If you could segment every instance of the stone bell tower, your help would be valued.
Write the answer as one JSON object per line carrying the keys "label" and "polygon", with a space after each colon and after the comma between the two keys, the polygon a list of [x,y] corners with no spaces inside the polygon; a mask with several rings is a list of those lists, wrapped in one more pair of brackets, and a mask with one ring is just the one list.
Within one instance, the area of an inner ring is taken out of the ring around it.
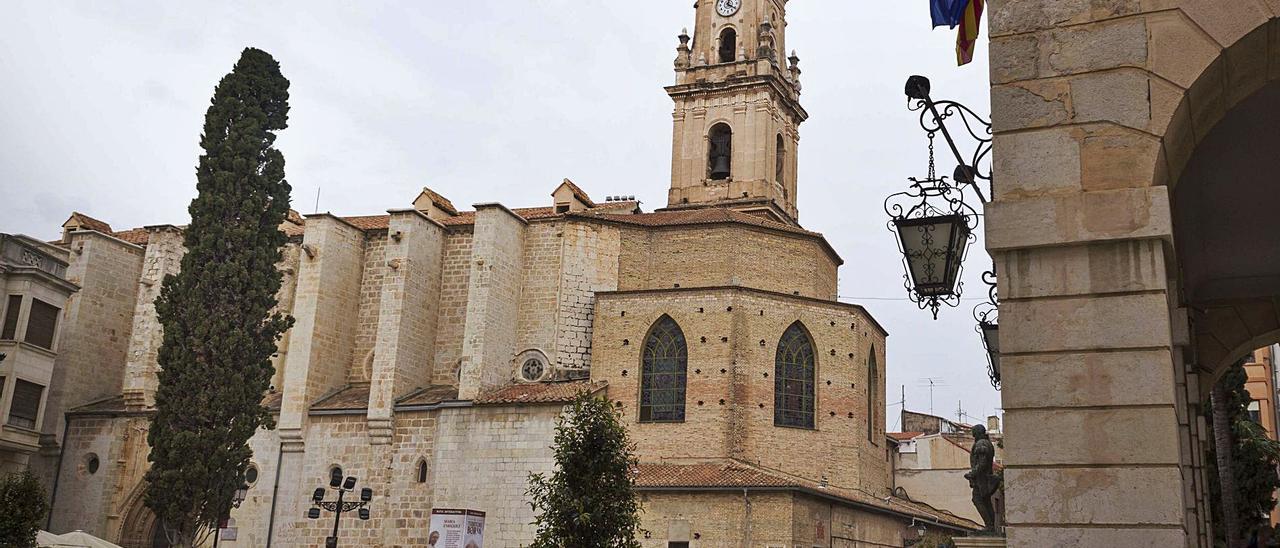
{"label": "stone bell tower", "polygon": [[726,207],[766,216],[790,224],[797,224],[796,191],[798,127],[808,116],[800,104],[799,59],[794,53],[785,58],[785,0],[697,0],[694,36],[682,31],[675,64],[676,84],[665,88],[675,103],[671,184],[668,209]]}

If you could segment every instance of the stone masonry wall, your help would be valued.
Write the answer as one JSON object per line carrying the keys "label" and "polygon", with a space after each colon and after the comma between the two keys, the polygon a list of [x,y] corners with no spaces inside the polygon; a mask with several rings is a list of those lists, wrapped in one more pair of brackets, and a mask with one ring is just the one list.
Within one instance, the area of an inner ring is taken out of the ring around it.
{"label": "stone masonry wall", "polygon": [[[641,458],[647,461],[706,458],[736,458],[817,481],[824,478],[837,487],[858,488],[886,496],[891,482],[887,448],[883,439],[884,377],[882,369],[874,385],[875,402],[868,406],[867,359],[874,345],[879,364],[884,364],[884,335],[861,309],[848,305],[745,290],[724,289],[605,293],[598,295],[592,378],[609,381],[608,397],[620,404]],[[678,424],[637,422],[642,347],[650,327],[664,314],[671,316],[682,328],[689,350],[685,422]],[[794,322],[801,321],[813,338],[816,355],[815,430],[774,426],[774,378],[777,344],[784,331]],[[868,440],[868,408],[873,414],[871,436]],[[805,458],[796,458],[795,447],[805,447]]]}
{"label": "stone masonry wall", "polygon": [[371,425],[371,433],[389,437],[392,408],[396,398],[426,385],[430,377],[431,353],[435,345],[436,311],[439,299],[441,255],[443,239],[442,227],[415,210],[393,213],[390,223],[391,236],[386,249],[386,270],[383,286],[368,415],[371,421],[379,421],[378,425]]}
{"label": "stone masonry wall", "polygon": [[[65,410],[110,396],[119,395],[122,385],[144,253],[143,249],[94,232],[77,232],[72,235],[69,246],[72,250],[66,278],[81,287],[68,300],[62,320],[62,331],[45,410],[42,434],[52,437],[46,441],[55,445],[61,439]],[[52,480],[52,470],[48,470],[48,479]],[[42,466],[33,460],[33,467]]]}
{"label": "stone masonry wall", "polygon": [[450,229],[446,235],[442,260],[442,274],[436,334],[436,340],[431,380],[432,384],[456,386],[458,382],[470,283],[472,247],[473,238],[471,227]]}
{"label": "stone masonry wall", "polygon": [[674,227],[670,229],[640,229],[626,226],[621,231],[619,290],[682,287],[730,286],[735,285],[825,299],[835,299],[837,292],[837,263],[816,240],[741,226],[712,226],[704,227]]}
{"label": "stone masonry wall", "polygon": [[549,446],[554,434],[555,420],[563,408],[553,406],[479,407],[465,409],[447,409],[440,411],[438,433],[435,444],[433,480],[435,484],[434,507],[449,508],[469,508],[486,512],[485,545],[508,547],[527,545],[534,539],[533,514],[525,495],[528,473],[545,473],[552,470],[555,461]]}
{"label": "stone masonry wall", "polygon": [[459,398],[472,399],[484,389],[501,385],[511,380],[514,372],[511,363],[517,344],[516,334],[522,275],[525,221],[501,205],[477,205],[469,296],[467,305],[459,387]]}
{"label": "stone masonry wall", "polygon": [[327,393],[337,389],[347,382],[347,372],[353,356],[355,332],[350,325],[358,310],[364,253],[363,234],[357,229],[331,216],[315,215],[308,219],[303,245],[304,255],[300,269],[294,307],[296,321],[290,336],[290,350],[286,367],[280,426],[283,436],[298,439],[298,430],[304,426],[309,406]]}
{"label": "stone masonry wall", "polygon": [[590,223],[571,222],[564,225],[562,270],[556,325],[556,359],[561,368],[588,369],[591,364],[591,342],[595,316],[595,293],[603,291],[613,291],[618,288],[621,239],[619,230],[615,227]]}
{"label": "stone masonry wall", "polygon": [[737,547],[743,546],[780,548],[793,546],[792,539],[793,502],[790,494],[783,492],[748,492],[686,492],[641,492],[640,497],[643,510],[641,516],[643,528],[650,532],[649,538],[641,538],[643,548],[668,548],[670,542],[690,542],[690,546]]}
{"label": "stone masonry wall", "polygon": [[[279,312],[292,315],[294,306],[294,299],[297,289],[298,275],[301,259],[302,251],[300,243],[290,242],[282,250],[282,259],[279,266],[282,276],[281,288],[277,293],[277,305],[275,310]],[[282,389],[289,348],[290,331],[285,333],[277,345],[277,352],[271,359],[274,370],[271,386],[276,390]]]}
{"label": "stone masonry wall", "polygon": [[388,273],[386,256],[387,238],[387,231],[373,231],[365,234],[364,247],[364,260],[360,285],[358,311],[355,321],[355,339],[352,359],[348,373],[348,382],[368,382],[371,378],[373,362],[373,355],[378,329],[383,282]]}
{"label": "stone masonry wall", "polygon": [[160,293],[165,276],[178,273],[185,250],[181,231],[171,226],[149,228],[150,236],[143,261],[142,272],[137,285],[124,382],[124,396],[129,405],[137,407],[152,406],[158,382],[156,374],[158,369],[157,354],[163,339],[163,332],[158,320],[154,302]]}
{"label": "stone masonry wall", "polygon": [[559,306],[563,263],[566,259],[564,247],[569,224],[561,220],[532,222],[525,231],[520,299],[518,310],[518,319],[516,352],[532,349],[538,349],[546,353],[552,365],[558,360],[555,342],[557,327],[556,319]]}

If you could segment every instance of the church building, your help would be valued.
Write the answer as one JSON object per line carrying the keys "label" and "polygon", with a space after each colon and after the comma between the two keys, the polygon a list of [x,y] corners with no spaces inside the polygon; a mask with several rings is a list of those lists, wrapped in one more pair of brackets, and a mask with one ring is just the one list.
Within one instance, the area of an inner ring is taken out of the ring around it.
{"label": "church building", "polygon": [[[619,409],[636,447],[645,548],[904,546],[925,531],[961,532],[978,527],[970,521],[895,494],[889,440],[884,433],[886,332],[863,307],[837,301],[837,271],[843,260],[822,235],[802,228],[796,204],[799,128],[808,116],[800,104],[799,57],[785,56],[786,0],[696,1],[696,31],[679,35],[675,84],[666,88],[675,105],[670,191],[667,207],[646,213],[628,196],[596,200],[568,179],[556,186],[547,203],[524,208],[483,202],[464,212],[432,189],[378,216],[292,215],[280,228],[288,235],[278,306],[297,320],[280,344],[268,405],[278,425],[254,436],[247,500],[232,513],[221,546],[323,546],[333,521],[307,519],[313,493],[337,468],[373,490],[369,520],[343,519],[343,546],[427,546],[433,507],[485,511],[485,546],[518,548],[533,541],[533,515],[525,495],[529,474],[551,470],[554,423],[568,401],[584,391],[606,397]],[[120,231],[78,212],[63,226],[66,279],[78,287],[66,303],[48,398],[35,422],[41,444],[28,463],[54,495],[50,531],[84,530],[130,548],[166,546],[163,534],[142,499],[162,331],[153,306],[164,276],[179,268],[183,228],[164,224]]]}

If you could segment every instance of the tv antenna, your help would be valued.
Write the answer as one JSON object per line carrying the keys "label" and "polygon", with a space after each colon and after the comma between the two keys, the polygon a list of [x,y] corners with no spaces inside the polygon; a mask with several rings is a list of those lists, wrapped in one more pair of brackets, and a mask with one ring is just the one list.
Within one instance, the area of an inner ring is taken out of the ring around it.
{"label": "tv antenna", "polygon": [[929,390],[929,414],[934,415],[933,396],[933,392],[935,388],[942,387],[947,387],[948,385],[944,379],[940,377],[928,377],[919,379],[917,386],[924,388],[926,386]]}

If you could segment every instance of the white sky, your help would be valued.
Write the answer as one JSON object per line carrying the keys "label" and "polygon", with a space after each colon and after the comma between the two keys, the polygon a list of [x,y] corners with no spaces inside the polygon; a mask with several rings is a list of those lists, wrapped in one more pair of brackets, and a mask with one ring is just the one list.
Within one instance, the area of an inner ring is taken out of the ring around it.
{"label": "white sky", "polygon": [[[279,139],[298,211],[312,212],[320,190],[320,210],[344,215],[373,214],[407,206],[425,184],[462,206],[496,200],[513,207],[550,204],[549,193],[567,176],[600,201],[607,195],[637,195],[647,211],[664,206],[670,177],[672,103],[661,87],[672,83],[677,33],[694,22],[690,0],[490,0],[394,2],[307,2],[7,1],[0,22],[0,231],[56,239],[60,225],[74,209],[104,219],[117,229],[160,223],[183,224],[194,191],[199,132],[213,87],[250,44],[274,54],[291,84],[290,126]],[[802,225],[825,234],[847,263],[841,270],[841,295],[868,308],[889,332],[888,384],[891,402],[905,384],[908,408],[929,411],[928,377],[945,384],[933,392],[933,411],[954,418],[959,401],[971,416],[986,416],[1000,404],[986,379],[983,353],[969,310],[986,296],[979,274],[991,264],[979,241],[966,263],[967,301],[935,321],[904,299],[901,260],[881,205],[885,196],[904,188],[906,177],[924,175],[926,141],[901,92],[907,75],[924,74],[933,80],[934,97],[958,99],[983,113],[989,111],[985,38],[972,65],[955,67],[953,30],[931,30],[927,1],[807,0],[790,2],[788,44],[802,59],[803,104],[812,116],[801,128],[799,198]],[[898,407],[890,405],[887,428],[896,430]],[[940,156],[939,170],[949,174],[955,162]]]}

